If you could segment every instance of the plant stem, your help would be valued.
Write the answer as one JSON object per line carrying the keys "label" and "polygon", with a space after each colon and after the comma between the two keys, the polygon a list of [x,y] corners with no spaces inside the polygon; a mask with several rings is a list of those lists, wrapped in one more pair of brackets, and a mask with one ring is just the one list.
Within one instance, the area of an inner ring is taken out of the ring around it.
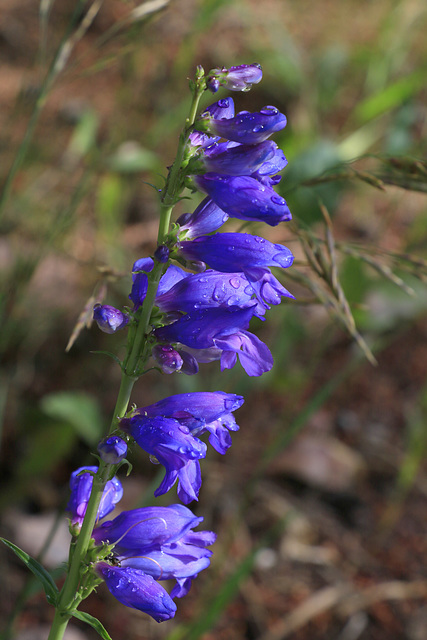
{"label": "plant stem", "polygon": [[[62,640],[68,621],[82,600],[79,590],[82,586],[82,570],[89,546],[93,529],[96,523],[98,510],[105,486],[114,470],[114,466],[101,461],[97,474],[93,476],[93,485],[81,529],[76,541],[72,543],[70,550],[69,570],[59,597],[55,615],[48,640]],[[109,431],[110,434],[117,426],[117,421],[126,414],[132,390],[148,357],[146,341],[149,330],[151,316],[160,279],[168,265],[155,261],[153,269],[148,275],[147,291],[142,308],[142,312],[135,330],[129,334],[127,353],[123,367],[120,387]],[[168,235],[172,210],[184,186],[182,174],[185,163],[185,151],[187,142],[194,123],[200,99],[205,89],[205,84],[202,69],[198,69],[189,116],[180,137],[175,161],[169,173],[161,201],[158,237],[158,244],[165,242]]]}

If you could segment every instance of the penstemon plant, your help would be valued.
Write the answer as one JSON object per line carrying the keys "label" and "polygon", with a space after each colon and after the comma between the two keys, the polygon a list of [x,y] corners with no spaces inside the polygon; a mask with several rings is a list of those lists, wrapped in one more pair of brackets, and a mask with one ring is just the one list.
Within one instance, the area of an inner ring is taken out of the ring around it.
{"label": "penstemon plant", "polygon": [[[232,368],[238,360],[248,376],[259,376],[272,368],[273,359],[268,347],[247,329],[253,316],[264,319],[266,311],[286,297],[293,298],[270,271],[270,267],[291,267],[294,258],[289,248],[249,233],[215,233],[230,216],[243,221],[262,221],[272,226],[292,218],[285,200],[274,191],[287,158],[269,136],[285,127],[287,118],[271,105],[253,113],[245,111],[235,114],[232,98],[220,99],[198,115],[200,99],[207,89],[214,93],[221,87],[234,91],[246,91],[262,79],[262,70],[257,64],[211,70],[207,75],[200,66],[190,84],[193,99],[179,142],[176,157],[160,195],[160,214],[157,247],[152,257],[138,259],[133,266],[130,299],[134,307],[120,310],[106,304],[95,304],[94,319],[103,332],[127,331],[127,348],[121,364],[121,383],[109,431],[98,446],[98,466],[78,468],[71,476],[69,504],[71,541],[66,579],[60,592],[44,568],[13,544],[5,541],[26,563],[43,584],[49,601],[55,605],[55,615],[48,640],[61,640],[71,616],[89,622],[105,639],[110,637],[100,622],[77,608],[102,581],[122,604],[146,613],[159,622],[173,618],[177,609],[174,599],[185,595],[197,574],[209,565],[215,533],[192,530],[203,521],[184,506],[197,499],[201,485],[200,460],[206,456],[207,446],[200,437],[207,432],[209,443],[223,455],[231,445],[230,432],[238,429],[233,413],[243,404],[243,397],[221,391],[185,393],[168,397],[146,407],[129,408],[133,385],[153,366],[164,373],[197,374],[200,363],[220,361],[221,370]],[[161,496],[177,484],[177,496],[183,504],[146,507],[123,512],[112,520],[103,520],[120,500],[124,491],[116,472],[125,464],[128,446],[136,444],[165,468],[165,476],[153,495]],[[207,195],[195,211],[171,222],[172,212],[186,187]],[[159,581],[170,579],[177,581],[169,595]]]}

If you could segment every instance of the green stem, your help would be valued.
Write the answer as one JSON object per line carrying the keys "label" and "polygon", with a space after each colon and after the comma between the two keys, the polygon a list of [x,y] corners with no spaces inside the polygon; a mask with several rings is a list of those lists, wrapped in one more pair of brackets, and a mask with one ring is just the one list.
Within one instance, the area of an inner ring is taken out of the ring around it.
{"label": "green stem", "polygon": [[[48,640],[62,640],[67,625],[70,618],[82,599],[78,589],[82,587],[82,570],[86,557],[104,488],[115,467],[101,461],[97,473],[93,478],[93,485],[82,526],[76,541],[70,549],[69,571],[60,594],[54,619]],[[124,362],[120,387],[109,433],[117,427],[117,421],[126,414],[133,386],[138,378],[148,356],[146,348],[146,340],[149,330],[151,316],[160,279],[167,265],[156,261],[152,270],[148,275],[147,291],[140,318],[136,327],[129,333],[127,355]],[[199,102],[205,88],[202,70],[199,68],[193,92],[193,98],[186,124],[180,137],[175,161],[169,173],[168,179],[162,196],[158,237],[158,243],[161,244],[166,241],[169,229],[172,210],[183,187],[182,177],[186,144],[194,123]]]}
{"label": "green stem", "polygon": [[[48,640],[62,640],[67,625],[72,613],[81,601],[76,596],[80,581],[82,565],[86,556],[93,529],[96,523],[98,510],[105,486],[110,476],[111,466],[101,462],[97,473],[93,479],[93,485],[84,520],[75,545],[70,554],[71,558],[69,567],[69,571],[61,592]],[[116,427],[117,419],[124,416],[127,410],[132,390],[136,379],[127,375],[123,371],[122,378],[111,425],[110,432]]]}
{"label": "green stem", "polygon": [[110,434],[117,427],[117,423],[118,419],[123,417],[126,414],[129,403],[132,390],[137,378],[128,375],[123,371],[122,373],[121,382],[115,407],[109,432]]}

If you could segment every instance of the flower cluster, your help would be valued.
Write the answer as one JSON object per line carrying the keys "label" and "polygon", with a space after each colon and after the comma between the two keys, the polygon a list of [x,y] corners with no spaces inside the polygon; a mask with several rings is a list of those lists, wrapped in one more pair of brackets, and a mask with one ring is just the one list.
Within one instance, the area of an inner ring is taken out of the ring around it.
{"label": "flower cluster", "polygon": [[238,409],[243,403],[243,397],[219,391],[217,392],[196,392],[171,396],[151,405],[137,409],[132,417],[121,419],[120,424],[121,429],[134,438],[138,445],[164,466],[166,472],[162,482],[155,492],[155,496],[163,495],[178,481],[178,497],[186,504],[197,499],[201,485],[201,474],[199,460],[206,456],[206,445],[199,437],[205,432],[209,432],[209,442],[219,453],[224,454],[231,445],[231,437],[228,431],[237,431],[238,427],[232,412]]}
{"label": "flower cluster", "polygon": [[[95,305],[94,318],[101,330],[111,334],[126,328],[128,332],[128,354],[122,365],[125,376],[131,353],[132,366],[128,376],[139,377],[151,356],[153,367],[166,374],[180,372],[190,375],[197,373],[200,364],[219,360],[221,370],[233,368],[238,360],[248,376],[259,376],[271,369],[274,360],[268,348],[249,328],[252,317],[263,320],[270,307],[292,296],[270,269],[286,269],[292,265],[293,255],[287,247],[249,233],[217,232],[228,219],[264,222],[273,227],[292,218],[287,203],[274,189],[287,162],[283,152],[269,137],[286,126],[286,118],[276,107],[268,106],[254,113],[244,111],[236,114],[232,98],[223,98],[208,107],[184,133],[178,170],[171,169],[166,188],[169,202],[176,201],[185,186],[206,196],[193,213],[185,213],[161,236],[153,257],[139,258],[133,266],[130,298],[133,308],[121,311],[108,305]],[[193,577],[208,565],[211,552],[205,548],[214,542],[216,536],[209,531],[195,532],[191,530],[200,522],[187,507],[178,504],[167,507],[152,507],[124,512],[111,521],[95,526],[91,535],[98,554],[94,563],[96,579],[105,581],[112,594],[125,605],[145,611],[158,621],[173,617],[176,607],[172,598],[186,595]],[[102,463],[113,466],[98,512],[98,521],[106,516],[121,497],[121,484],[112,475],[125,458],[128,442],[135,442],[166,470],[164,477],[154,496],[165,494],[176,484],[178,498],[185,504],[198,499],[201,483],[200,460],[206,456],[207,446],[202,437],[207,432],[209,443],[223,455],[231,445],[231,432],[239,429],[233,414],[243,403],[243,397],[233,394],[217,391],[174,395],[147,406],[133,409],[117,421],[117,431],[100,443],[98,450]],[[221,87],[244,92],[261,80],[262,72],[258,65],[242,65],[228,69],[214,69],[203,80],[203,88],[215,92]],[[72,496],[68,505],[74,530],[80,526],[88,502],[94,468],[88,468],[89,474],[80,469],[72,475]],[[158,580],[174,578],[177,582],[170,595],[158,584]],[[167,190],[171,182],[175,185],[172,196]],[[144,340],[133,342],[138,331]]]}
{"label": "flower cluster", "polygon": [[[109,590],[121,603],[149,614],[159,622],[169,619],[175,615],[176,606],[172,598],[185,596],[190,588],[192,579],[209,565],[212,552],[206,548],[215,542],[215,533],[208,531],[192,531],[204,519],[197,517],[186,507],[177,503],[168,507],[148,507],[123,512],[111,521],[106,521],[93,529],[92,537],[101,557],[94,565],[94,573],[105,582]],[[71,498],[67,508],[71,513],[71,521],[75,522],[85,510],[90,493],[88,479],[92,481],[92,476],[84,471],[96,471],[96,467],[81,468],[72,474]],[[111,511],[122,495],[120,481],[115,477],[105,486],[97,519],[101,519]],[[176,583],[170,594],[157,581],[175,579]],[[101,558],[107,553],[106,559]]]}

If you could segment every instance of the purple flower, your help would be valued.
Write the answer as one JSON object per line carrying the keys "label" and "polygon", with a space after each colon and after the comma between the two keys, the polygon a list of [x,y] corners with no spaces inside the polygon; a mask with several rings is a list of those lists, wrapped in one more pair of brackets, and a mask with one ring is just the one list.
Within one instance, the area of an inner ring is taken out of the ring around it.
{"label": "purple flower", "polygon": [[181,228],[181,231],[186,231],[186,237],[191,239],[200,235],[211,233],[221,227],[228,219],[229,215],[222,210],[215,204],[211,198],[208,197],[203,200],[192,214],[183,214],[177,221]]}
{"label": "purple flower", "polygon": [[[66,509],[71,513],[71,524],[75,527],[80,528],[84,518],[91,492],[93,481],[93,475],[84,471],[96,473],[99,467],[93,466],[88,466],[79,468],[71,474],[70,481],[71,496]],[[119,502],[123,495],[123,489],[120,481],[115,476],[106,483],[97,514],[97,520],[102,519],[115,508],[115,505]]]}
{"label": "purple flower", "polygon": [[127,453],[127,444],[123,439],[117,436],[108,436],[99,443],[97,449],[100,456],[103,461],[109,464],[117,464],[125,458]]}
{"label": "purple flower", "polygon": [[105,333],[112,334],[126,326],[129,320],[128,316],[119,310],[109,305],[102,305],[98,303],[94,306],[93,317],[100,329]]}
{"label": "purple flower", "polygon": [[197,438],[193,437],[187,427],[183,426],[176,420],[161,417],[151,418],[137,415],[130,418],[125,418],[120,421],[120,427],[135,439],[139,446],[164,465],[166,473],[163,480],[154,493],[155,496],[163,495],[178,481],[178,496],[186,504],[197,499],[201,484],[201,476],[199,459],[204,458],[206,454],[206,445]]}
{"label": "purple flower", "polygon": [[234,117],[218,119],[208,110],[201,114],[195,125],[198,130],[243,144],[247,144],[251,145],[260,143],[269,138],[272,134],[281,130],[286,126],[287,120],[285,116],[275,106],[266,106],[258,112],[241,112]]}
{"label": "purple flower", "polygon": [[105,562],[98,562],[95,567],[95,571],[105,582],[111,594],[125,606],[139,610],[153,617],[158,623],[172,618],[175,614],[177,607],[169,595],[161,585],[149,575],[138,569],[134,569],[130,567],[123,567],[109,565]]}
{"label": "purple flower", "polygon": [[216,392],[198,392],[179,394],[165,398],[154,404],[137,409],[138,414],[149,417],[161,416],[174,419],[190,429],[191,434],[199,436],[206,431],[210,432],[209,441],[218,452],[224,454],[231,444],[231,438],[228,430],[235,431],[239,429],[232,412],[238,409],[244,402],[243,396],[218,391]]}
{"label": "purple flower", "polygon": [[237,272],[244,272],[248,269],[259,267],[268,267],[273,266],[286,268],[292,265],[293,255],[288,248],[280,244],[275,244],[261,237],[242,233],[218,233],[211,236],[201,236],[191,241],[182,241],[179,245],[179,254],[187,260],[204,260],[214,270],[230,273]]}
{"label": "purple flower", "polygon": [[[193,163],[196,170],[200,166],[200,172],[204,171],[235,176],[244,175],[250,175],[261,169],[262,166],[269,160],[273,160],[275,156],[277,146],[273,141],[267,140],[259,144],[254,145],[238,144],[232,142],[220,143],[214,143],[205,148],[204,153]],[[193,165],[189,165],[189,174],[193,169]]]}
{"label": "purple flower", "polygon": [[208,270],[200,274],[191,274],[177,283],[169,290],[156,298],[156,305],[164,312],[182,311],[189,313],[195,310],[214,307],[224,307],[237,306],[241,308],[254,307],[253,313],[259,317],[265,315],[265,305],[259,304],[254,299],[255,291],[243,273],[230,273],[226,275],[218,271]]}
{"label": "purple flower", "polygon": [[[111,593],[125,605],[144,611],[159,621],[173,617],[176,608],[171,598],[184,596],[188,591],[192,581],[198,573],[209,565],[212,552],[206,548],[215,542],[216,536],[212,531],[192,531],[204,518],[197,518],[188,508],[178,504],[167,507],[149,507],[123,512],[115,519],[96,528],[92,534],[97,546],[105,543],[111,545],[114,564],[110,565],[106,562],[99,562],[95,568],[96,573],[105,580]],[[156,580],[176,579],[176,583],[169,597]]]}
{"label": "purple flower", "polygon": [[258,220],[274,226],[283,221],[288,221],[292,217],[285,199],[280,196],[269,186],[263,184],[253,177],[247,176],[231,176],[212,173],[201,175],[193,176],[193,181],[197,188],[208,194],[217,205],[232,217],[247,221]]}
{"label": "purple flower", "polygon": [[147,552],[153,547],[158,548],[162,545],[175,542],[190,530],[202,522],[203,518],[197,517],[186,507],[180,504],[176,504],[165,507],[146,507],[122,512],[111,521],[107,521],[95,528],[92,535],[97,546],[104,542],[115,545],[115,552],[120,555],[134,555]]}
{"label": "purple flower", "polygon": [[[209,349],[211,360],[220,359],[221,370],[232,368],[235,364],[238,356],[242,366],[249,376],[258,376],[271,369],[273,362],[272,356],[266,345],[260,341],[257,337],[246,330],[254,313],[255,306],[242,309],[238,307],[222,308],[214,308],[198,310],[186,315],[169,325],[157,329],[153,332],[159,341],[170,343],[180,343],[196,350],[201,350]],[[198,358],[197,353],[193,353],[198,361],[203,361]]]}
{"label": "purple flower", "polygon": [[205,548],[215,542],[216,535],[208,531],[194,532],[190,531],[176,542],[164,545],[159,549],[153,549],[147,555],[121,560],[121,566],[137,568],[150,575],[156,580],[175,579],[176,583],[170,594],[172,598],[185,596],[188,592],[193,578],[197,577],[198,573],[209,566],[212,552]]}
{"label": "purple flower", "polygon": [[260,64],[249,64],[251,65],[242,64],[228,68],[216,69],[212,69],[209,73],[206,79],[208,89],[214,94],[221,86],[233,91],[246,91],[250,90],[251,86],[260,82],[262,78],[262,70]]}

